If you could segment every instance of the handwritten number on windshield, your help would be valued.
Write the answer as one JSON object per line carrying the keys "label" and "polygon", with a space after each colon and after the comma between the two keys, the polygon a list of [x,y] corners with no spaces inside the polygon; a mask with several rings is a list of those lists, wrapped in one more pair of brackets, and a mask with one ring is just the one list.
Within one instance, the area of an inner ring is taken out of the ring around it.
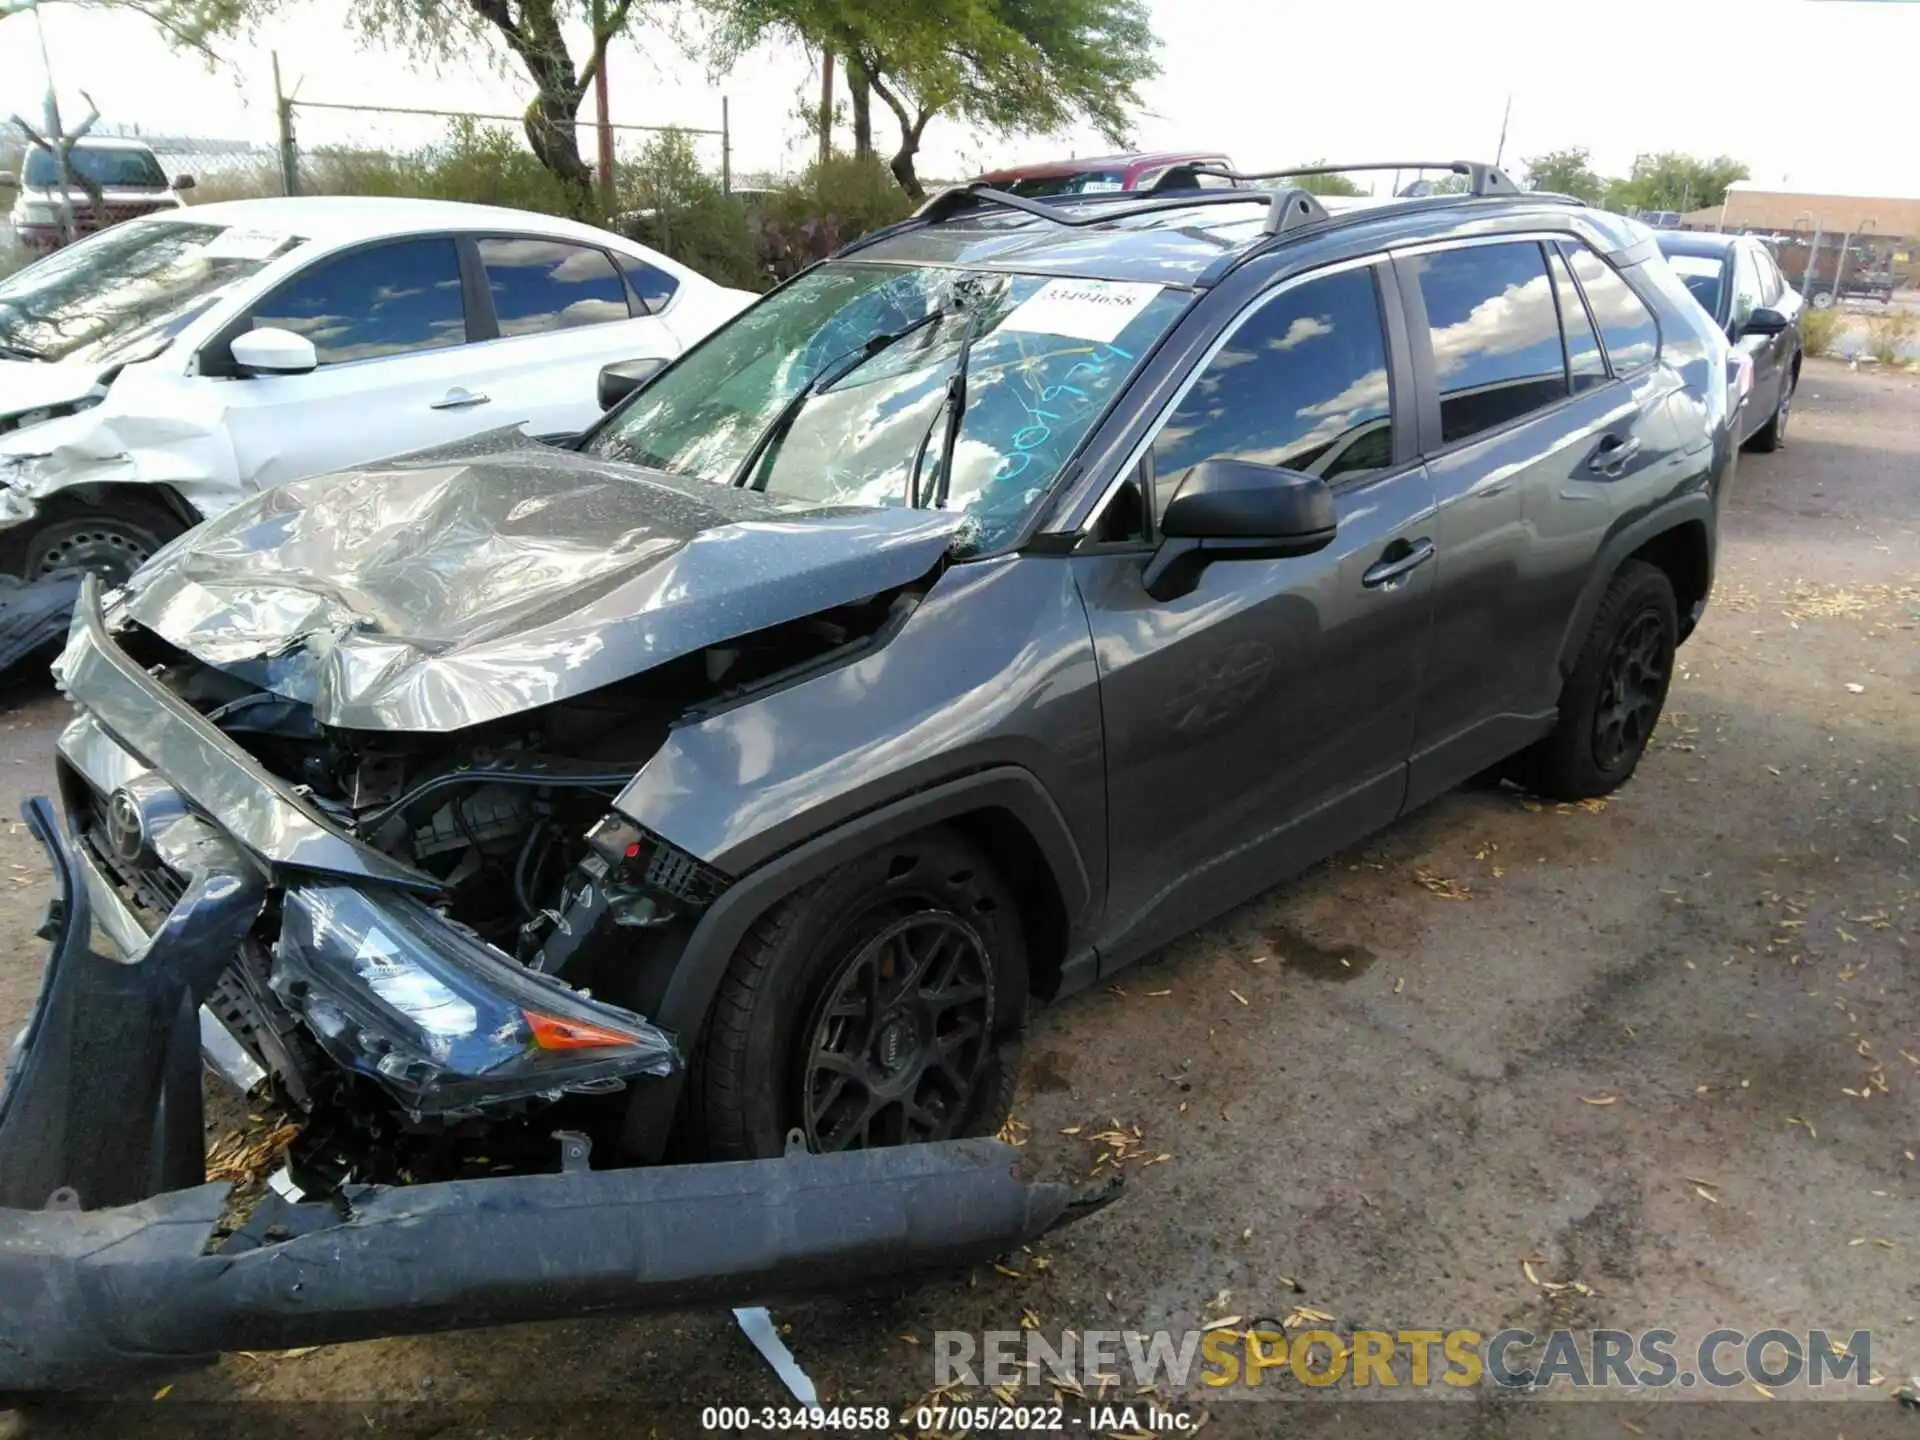
{"label": "handwritten number on windshield", "polygon": [[1110,363],[1115,358],[1131,362],[1133,355],[1120,347],[1108,344],[1098,356],[1077,360],[1058,383],[1041,388],[1036,406],[1020,399],[1032,422],[1011,436],[1012,452],[1004,456],[991,478],[995,481],[1010,481],[1025,473],[1033,461],[1034,452],[1045,446],[1054,433],[1048,422],[1062,419],[1061,412],[1039,408],[1069,396],[1083,404],[1091,400],[1091,391],[1069,383],[1083,375],[1098,389]]}

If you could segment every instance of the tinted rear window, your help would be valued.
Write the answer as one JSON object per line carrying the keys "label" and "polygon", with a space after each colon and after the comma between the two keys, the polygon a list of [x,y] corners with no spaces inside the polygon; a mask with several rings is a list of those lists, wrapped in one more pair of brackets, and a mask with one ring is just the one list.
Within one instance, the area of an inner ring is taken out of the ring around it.
{"label": "tinted rear window", "polygon": [[1559,319],[1541,246],[1531,241],[1482,245],[1418,255],[1412,261],[1425,305],[1441,407],[1442,442],[1450,444],[1507,423],[1567,396],[1568,386]]}
{"label": "tinted rear window", "polygon": [[628,319],[629,309],[626,290],[607,254],[597,248],[540,238],[487,238],[477,242],[502,336],[512,336],[552,332]]}
{"label": "tinted rear window", "polygon": [[1011,182],[1003,188],[1011,193],[1035,198],[1068,195],[1112,192],[1124,189],[1125,171],[1114,170],[1110,171],[1090,171],[1067,175],[1025,178]]}
{"label": "tinted rear window", "polygon": [[1615,374],[1623,374],[1652,363],[1658,354],[1659,334],[1656,318],[1612,267],[1581,243],[1566,243],[1564,247],[1599,328]]}

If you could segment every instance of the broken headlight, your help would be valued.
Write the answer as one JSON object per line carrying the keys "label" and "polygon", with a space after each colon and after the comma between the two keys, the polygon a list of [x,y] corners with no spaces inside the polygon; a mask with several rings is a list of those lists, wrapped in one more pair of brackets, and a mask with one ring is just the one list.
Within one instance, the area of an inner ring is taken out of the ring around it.
{"label": "broken headlight", "polygon": [[640,1016],[594,1000],[554,979],[529,971],[409,895],[366,892],[340,885],[309,885],[288,890],[270,985],[334,1060],[381,1082],[412,1115],[457,1114],[516,1099],[616,1088],[635,1075],[669,1075],[677,1062],[671,1038]]}

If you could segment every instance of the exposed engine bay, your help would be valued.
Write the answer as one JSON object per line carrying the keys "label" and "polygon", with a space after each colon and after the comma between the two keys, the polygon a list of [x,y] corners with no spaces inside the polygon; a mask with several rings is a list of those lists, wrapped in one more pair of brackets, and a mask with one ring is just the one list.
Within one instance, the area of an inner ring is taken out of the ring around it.
{"label": "exposed engine bay", "polygon": [[[290,1155],[294,1181],[311,1194],[350,1180],[392,1183],[552,1166],[556,1127],[579,1130],[617,1142],[629,1086],[646,1085],[645,1070],[583,1063],[617,1053],[628,1035],[560,1002],[559,989],[640,1019],[654,1007],[696,918],[728,886],[729,878],[623,817],[612,802],[678,724],[863,653],[906,620],[924,588],[911,585],[709,647],[584,695],[449,734],[348,730],[319,723],[312,708],[193,657],[139,624],[126,624],[117,638],[129,657],[283,781],[336,828],[420,876],[416,896],[395,890],[385,912],[356,914],[366,896],[348,887],[294,884],[272,891],[267,910],[216,987],[208,1007],[258,1063],[303,1130]],[[437,1040],[420,1053],[387,1042],[378,1019],[357,1025],[306,979],[322,927],[357,924],[353,958],[383,1001],[464,1014],[467,1031],[488,1029],[491,991],[464,989],[457,973],[409,973],[391,951],[404,948],[408,915],[471,948],[515,961],[542,990],[508,1018],[534,1023],[533,1045],[583,1061],[560,1081],[516,1081],[512,1057],[483,1055],[468,1068],[499,1083],[454,1078],[457,1066]],[[163,913],[177,901],[153,870],[117,861],[95,820],[86,836],[139,905]]]}

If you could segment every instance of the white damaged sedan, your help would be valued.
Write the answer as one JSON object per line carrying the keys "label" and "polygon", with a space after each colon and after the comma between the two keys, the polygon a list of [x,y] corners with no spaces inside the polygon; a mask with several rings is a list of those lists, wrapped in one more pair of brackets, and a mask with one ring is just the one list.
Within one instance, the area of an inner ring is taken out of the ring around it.
{"label": "white damaged sedan", "polygon": [[315,197],[216,203],[114,226],[0,281],[0,661],[1,668],[61,632],[80,572],[120,581],[169,539],[261,488],[511,426],[540,437],[578,433],[600,413],[599,371],[611,364],[668,361],[751,301],[636,243],[580,223],[513,210],[413,199]]}

